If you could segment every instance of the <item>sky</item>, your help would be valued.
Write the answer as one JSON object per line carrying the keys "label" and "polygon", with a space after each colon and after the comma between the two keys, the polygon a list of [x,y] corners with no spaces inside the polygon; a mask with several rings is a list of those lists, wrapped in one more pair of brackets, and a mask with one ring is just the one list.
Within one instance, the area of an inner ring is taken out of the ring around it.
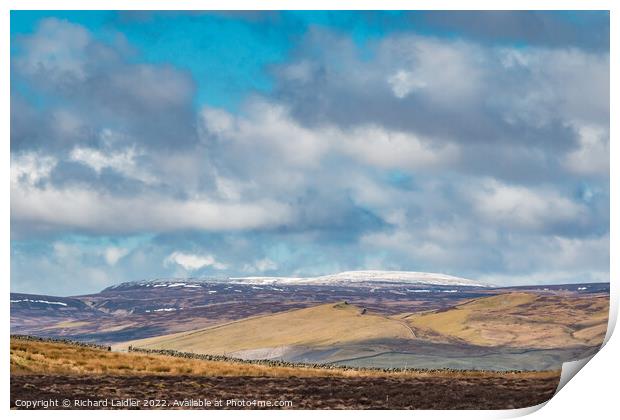
{"label": "sky", "polygon": [[11,16],[11,291],[65,296],[90,293],[124,281],[171,277],[308,276],[363,269],[441,272],[500,285],[609,282],[609,14],[605,12],[303,12],[216,12],[12,11]]}

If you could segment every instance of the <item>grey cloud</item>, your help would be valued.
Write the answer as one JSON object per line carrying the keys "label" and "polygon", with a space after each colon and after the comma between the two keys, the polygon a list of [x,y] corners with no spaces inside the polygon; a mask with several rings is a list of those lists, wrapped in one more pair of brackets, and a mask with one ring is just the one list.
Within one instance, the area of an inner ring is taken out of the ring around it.
{"label": "grey cloud", "polygon": [[[28,148],[44,146],[48,148],[67,148],[75,144],[99,145],[103,143],[101,132],[107,128],[114,127],[125,135],[125,141],[142,144],[146,147],[169,149],[188,147],[196,142],[195,116],[192,107],[192,99],[196,88],[190,74],[171,67],[136,63],[124,53],[123,49],[104,44],[92,38],[82,26],[51,18],[42,21],[35,33],[18,37],[15,42],[21,53],[12,63],[14,82],[30,84],[52,99],[52,103],[70,103],[70,108],[62,110],[66,119],[52,118],[55,112],[47,112],[44,116],[30,111],[30,131],[24,130],[17,110],[13,114],[18,124],[11,137],[14,148]],[[63,130],[63,125],[72,114],[80,116],[81,130],[68,136]]]}
{"label": "grey cloud", "polygon": [[588,49],[605,51],[609,51],[609,13],[605,11],[552,11],[443,11],[439,12],[420,12],[411,14],[410,18],[414,24],[426,26],[434,31],[446,32],[473,39],[483,43],[495,44],[499,43],[530,44],[554,47],[563,47],[570,46]]}
{"label": "grey cloud", "polygon": [[[361,59],[354,44],[333,34],[315,29],[300,47],[295,62],[273,69],[278,81],[276,96],[288,105],[297,120],[310,127],[331,123],[347,128],[370,123],[429,137],[435,142],[455,142],[462,145],[464,154],[481,157],[482,150],[490,149],[489,161],[502,154],[509,159],[510,151],[528,148],[545,156],[546,164],[536,166],[536,160],[515,162],[527,171],[512,171],[517,177],[534,171],[540,177],[550,178],[562,173],[561,163],[553,161],[579,146],[579,131],[583,125],[593,124],[605,128],[609,123],[609,55],[604,52],[588,52],[580,50],[554,50],[531,48],[485,47],[470,42],[406,35],[388,37],[372,45],[373,60]],[[462,160],[461,168],[475,172],[485,171],[485,165],[474,160]],[[315,47],[324,44],[334,45],[333,49],[322,51]],[[511,174],[500,169],[497,175],[511,179]]]}

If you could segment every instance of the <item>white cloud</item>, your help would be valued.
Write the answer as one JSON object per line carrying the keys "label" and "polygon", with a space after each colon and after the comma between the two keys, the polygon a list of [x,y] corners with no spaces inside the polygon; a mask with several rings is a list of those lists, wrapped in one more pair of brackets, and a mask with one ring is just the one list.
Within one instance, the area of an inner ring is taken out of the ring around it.
{"label": "white cloud", "polygon": [[127,177],[139,180],[148,184],[156,182],[156,178],[137,165],[136,158],[142,155],[133,147],[126,148],[118,151],[106,151],[98,149],[85,147],[75,147],[70,153],[70,160],[79,162],[90,167],[99,173],[105,168],[110,168]]}
{"label": "white cloud", "polygon": [[293,220],[293,214],[289,206],[272,200],[260,200],[249,202],[226,202],[214,200],[204,196],[197,196],[182,200],[159,194],[147,194],[128,197],[111,195],[79,187],[57,189],[52,187],[40,188],[25,188],[19,185],[11,185],[11,209],[13,222],[42,224],[51,227],[77,228],[97,232],[157,232],[190,229],[218,231],[246,229],[255,229],[285,225]]}
{"label": "white cloud", "polygon": [[485,51],[474,44],[458,40],[454,41],[441,40],[429,37],[415,36],[399,36],[387,38],[381,42],[377,60],[379,64],[373,77],[383,78],[387,68],[393,68],[397,65],[397,71],[387,70],[393,75],[388,78],[388,83],[394,95],[399,98],[403,98],[417,90],[422,91],[426,98],[435,104],[444,107],[463,106],[467,103],[479,101],[478,95],[482,87],[486,71],[486,67],[480,65],[485,59]]}
{"label": "white cloud", "polygon": [[122,170],[128,166],[132,166],[134,163],[133,159],[134,155],[134,151],[130,149],[123,152],[111,153],[107,154],[98,149],[77,147],[70,152],[70,159],[74,161],[82,163],[92,168],[97,172],[101,172],[102,169],[110,167],[118,170]]}
{"label": "white cloud", "polygon": [[[57,163],[55,158],[34,153],[11,155],[11,207],[12,221],[30,226],[35,225],[50,228],[76,228],[94,232],[156,232],[189,229],[220,231],[246,229],[256,229],[286,225],[294,219],[294,213],[290,205],[269,199],[259,199],[248,201],[227,199],[219,200],[204,194],[195,194],[183,199],[155,192],[129,196],[118,196],[81,186],[59,188],[44,183]],[[78,155],[97,167],[108,164],[108,158],[89,151]]]}
{"label": "white cloud", "polygon": [[205,267],[212,267],[218,270],[223,270],[227,268],[227,265],[217,261],[214,256],[208,254],[204,255],[191,254],[175,251],[164,260],[164,265],[169,266],[167,265],[176,264],[189,271],[195,271]]}
{"label": "white cloud", "polygon": [[118,261],[129,253],[129,250],[125,248],[115,247],[109,247],[104,250],[104,257],[108,265],[112,266],[115,265]]}
{"label": "white cloud", "polygon": [[206,129],[208,133],[216,135],[225,135],[236,129],[235,124],[235,119],[233,115],[223,110],[210,107],[204,107],[201,115]]}
{"label": "white cloud", "polygon": [[388,83],[391,87],[392,91],[397,98],[403,98],[407,96],[411,93],[417,90],[422,89],[426,86],[426,83],[416,78],[414,74],[410,72],[404,70],[400,70],[388,78]]}
{"label": "white cloud", "polygon": [[[273,171],[287,167],[297,170],[310,170],[320,166],[324,159],[333,158],[338,155],[353,159],[360,163],[382,168],[393,168],[416,169],[451,164],[459,157],[459,150],[456,145],[445,142],[439,145],[432,145],[431,140],[408,133],[385,129],[380,126],[368,124],[348,129],[343,129],[333,125],[326,125],[310,128],[304,127],[292,118],[285,107],[264,102],[256,102],[248,111],[250,117],[235,117],[223,111],[211,108],[205,108],[202,113],[204,133],[208,136],[213,136],[218,140],[217,147],[228,156],[251,156],[251,164],[256,165],[257,171],[266,172],[264,162]],[[286,181],[293,182],[293,176]]]}
{"label": "white cloud", "polygon": [[579,144],[578,148],[568,153],[564,163],[567,169],[577,174],[586,175],[594,175],[609,176],[610,155],[609,134],[607,130],[603,128],[595,126],[583,126],[579,128]]}
{"label": "white cloud", "polygon": [[48,178],[52,170],[56,167],[58,160],[51,156],[42,155],[32,152],[20,154],[11,154],[11,160],[10,175],[11,187],[21,185],[32,187],[39,182]]}
{"label": "white cloud", "polygon": [[550,224],[572,222],[579,225],[581,219],[587,215],[588,211],[586,207],[560,195],[557,191],[548,189],[536,189],[515,185],[507,185],[494,180],[488,180],[469,188],[466,192],[475,212],[481,217],[483,222],[491,222],[512,228],[541,229]]}
{"label": "white cloud", "polygon": [[459,155],[459,150],[457,146],[450,144],[431,146],[431,142],[411,134],[392,131],[376,126],[366,126],[343,134],[339,142],[336,135],[333,136],[335,146],[347,155],[361,162],[380,168],[396,168],[410,170],[435,167],[439,168],[456,161]]}
{"label": "white cloud", "polygon": [[223,111],[207,107],[202,110],[202,117],[206,133],[218,136],[222,147],[225,147],[228,153],[251,153],[253,158],[271,158],[285,164],[301,167],[312,167],[317,165],[321,157],[330,149],[327,139],[321,138],[321,133],[301,126],[288,115],[287,109],[279,105],[257,101],[250,106],[247,113],[248,117],[235,117]]}

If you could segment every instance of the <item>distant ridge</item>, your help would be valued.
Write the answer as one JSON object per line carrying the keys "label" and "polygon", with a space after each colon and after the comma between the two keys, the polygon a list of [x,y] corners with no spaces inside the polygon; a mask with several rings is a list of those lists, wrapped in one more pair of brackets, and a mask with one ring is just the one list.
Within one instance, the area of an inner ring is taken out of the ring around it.
{"label": "distant ridge", "polygon": [[158,278],[156,279],[147,279],[135,281],[122,282],[108,287],[102,290],[102,292],[120,289],[138,287],[169,287],[173,288],[178,287],[194,287],[208,281],[216,281],[221,282],[226,280],[220,279],[217,280],[213,279],[189,278]]}
{"label": "distant ridge", "polygon": [[120,283],[109,287],[103,291],[111,291],[129,287],[170,288],[192,288],[208,283],[219,283],[261,285],[325,285],[356,286],[383,283],[416,285],[449,286],[492,287],[490,284],[459,277],[437,273],[397,271],[362,270],[364,271],[349,271],[322,276],[310,277],[270,277],[266,276],[201,278],[161,278]]}
{"label": "distant ridge", "polygon": [[372,283],[380,282],[395,283],[422,284],[444,286],[463,286],[486,287],[492,286],[488,284],[467,279],[444,274],[436,273],[401,271],[391,271],[365,270],[363,271],[349,271],[328,275],[313,277],[239,277],[229,278],[232,282],[244,284],[277,284],[300,285],[322,285]]}

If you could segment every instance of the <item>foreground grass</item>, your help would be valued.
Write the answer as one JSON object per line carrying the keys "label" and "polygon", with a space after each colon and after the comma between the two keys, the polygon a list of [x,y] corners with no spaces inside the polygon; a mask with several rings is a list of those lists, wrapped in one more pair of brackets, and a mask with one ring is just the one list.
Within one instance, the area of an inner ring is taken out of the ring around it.
{"label": "foreground grass", "polygon": [[56,342],[40,342],[11,338],[10,349],[10,367],[12,375],[45,374],[108,375],[134,376],[139,375],[178,375],[219,376],[292,377],[380,377],[421,378],[429,377],[464,378],[482,378],[503,377],[528,378],[549,378],[558,376],[558,371],[510,373],[471,371],[413,371],[388,373],[374,370],[350,370],[343,368],[328,369],[299,367],[274,367],[255,364],[190,359],[178,357],[135,353],[119,353]]}

